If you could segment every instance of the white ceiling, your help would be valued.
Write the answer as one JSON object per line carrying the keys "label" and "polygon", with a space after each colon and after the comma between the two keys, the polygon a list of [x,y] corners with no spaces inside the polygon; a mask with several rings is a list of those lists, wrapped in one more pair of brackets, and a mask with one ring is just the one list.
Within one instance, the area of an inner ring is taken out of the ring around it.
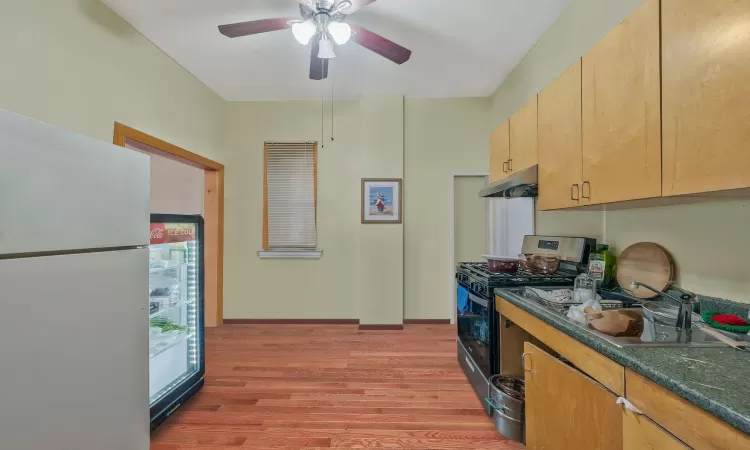
{"label": "white ceiling", "polygon": [[571,0],[379,0],[352,15],[349,20],[412,50],[411,60],[400,66],[352,42],[336,48],[337,57],[330,65],[329,79],[323,82],[308,80],[310,48],[297,43],[289,30],[231,39],[219,34],[217,25],[275,17],[300,17],[296,0],[102,0],[166,53],[226,100],[235,101],[319,98],[323,87],[329,92],[332,81],[337,98],[355,98],[361,95],[401,95],[420,98],[489,96],[567,6]]}

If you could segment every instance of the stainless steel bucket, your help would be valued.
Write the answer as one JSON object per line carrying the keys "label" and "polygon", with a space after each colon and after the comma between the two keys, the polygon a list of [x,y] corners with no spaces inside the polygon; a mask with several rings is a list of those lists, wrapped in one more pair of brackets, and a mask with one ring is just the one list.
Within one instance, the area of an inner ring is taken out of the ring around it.
{"label": "stainless steel bucket", "polygon": [[490,397],[485,400],[492,410],[492,417],[497,430],[508,439],[519,442],[525,443],[524,395],[524,382],[521,378],[498,375],[490,377],[489,383]]}

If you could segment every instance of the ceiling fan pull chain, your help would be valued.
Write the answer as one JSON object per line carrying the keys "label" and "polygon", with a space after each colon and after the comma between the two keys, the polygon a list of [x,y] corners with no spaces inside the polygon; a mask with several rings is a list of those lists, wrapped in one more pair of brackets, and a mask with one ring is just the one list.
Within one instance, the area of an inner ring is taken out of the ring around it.
{"label": "ceiling fan pull chain", "polygon": [[321,83],[321,148],[325,148],[324,141],[324,95],[325,97],[324,89],[324,85],[325,84]]}
{"label": "ceiling fan pull chain", "polygon": [[334,85],[332,80],[331,83],[331,139],[332,143],[335,139],[334,136]]}

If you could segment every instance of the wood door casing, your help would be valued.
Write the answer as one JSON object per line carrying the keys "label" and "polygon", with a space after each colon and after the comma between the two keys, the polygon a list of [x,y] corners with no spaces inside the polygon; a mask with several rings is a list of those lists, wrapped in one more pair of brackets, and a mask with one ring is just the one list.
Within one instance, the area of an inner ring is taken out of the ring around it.
{"label": "wood door casing", "polygon": [[688,450],[690,449],[679,440],[645,416],[623,409],[623,450]]}
{"label": "wood door casing", "polygon": [[664,147],[663,152],[663,192],[665,196],[750,187],[750,83],[750,35],[747,24],[750,16],[750,0],[662,0],[662,78]]}
{"label": "wood door casing", "polygon": [[510,118],[510,165],[511,173],[515,173],[538,163],[538,146],[537,125],[538,115],[537,94],[533,98]]}
{"label": "wood door casing", "polygon": [[583,177],[585,184],[582,194],[591,198],[583,204],[597,204],[661,196],[662,177],[661,152],[659,0],[646,0],[642,6],[583,56],[582,67]]}
{"label": "wood door casing", "polygon": [[224,242],[224,180],[225,172],[224,165],[147,134],[117,122],[114,125],[113,144],[122,147],[126,147],[126,143],[141,145],[137,147],[148,153],[152,153],[171,158],[177,161],[205,170],[204,177],[203,214],[205,226],[204,233],[204,291],[205,318],[204,322],[206,327],[216,327],[223,324],[223,276]]}
{"label": "wood door casing", "polygon": [[580,201],[580,184],[582,180],[582,135],[581,112],[581,62],[580,58],[544,89],[538,96],[538,149],[539,171],[539,196],[538,205],[541,210],[557,209],[578,206]]}
{"label": "wood door casing", "polygon": [[592,379],[529,343],[524,343],[526,369],[525,376],[526,413],[526,449],[531,450],[551,449],[566,450],[594,449],[601,450],[622,450],[623,441],[622,430],[622,409],[616,402],[618,397]]}
{"label": "wood door casing", "polygon": [[490,137],[490,183],[500,180],[509,175],[505,164],[510,158],[510,124],[508,119],[499,126],[493,132]]}
{"label": "wood door casing", "polygon": [[204,218],[209,220],[204,220],[204,261],[213,262],[204,266],[204,322],[209,328],[223,324],[223,283],[224,213],[224,167],[218,170],[204,171]]}

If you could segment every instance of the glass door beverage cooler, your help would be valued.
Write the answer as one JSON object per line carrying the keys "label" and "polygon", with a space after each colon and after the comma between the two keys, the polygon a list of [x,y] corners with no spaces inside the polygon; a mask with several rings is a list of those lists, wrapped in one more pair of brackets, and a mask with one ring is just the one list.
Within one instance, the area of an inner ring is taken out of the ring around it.
{"label": "glass door beverage cooler", "polygon": [[204,385],[204,349],[203,320],[204,316],[203,221],[201,216],[152,214],[149,253],[149,382],[151,425],[152,431]]}

